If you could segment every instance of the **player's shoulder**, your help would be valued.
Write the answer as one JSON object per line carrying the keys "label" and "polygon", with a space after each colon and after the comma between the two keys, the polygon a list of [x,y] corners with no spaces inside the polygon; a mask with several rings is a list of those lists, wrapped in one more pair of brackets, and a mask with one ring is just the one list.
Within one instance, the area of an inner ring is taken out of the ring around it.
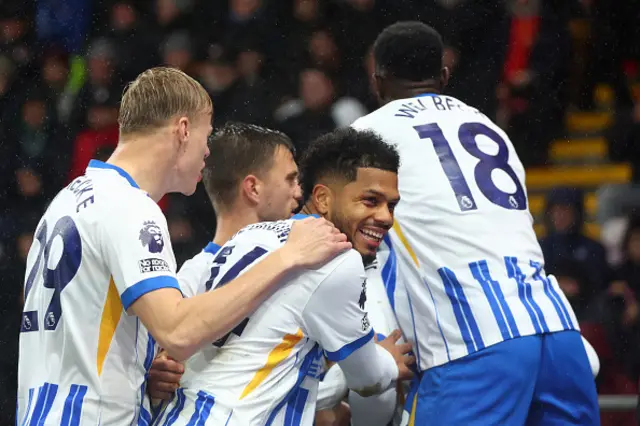
{"label": "player's shoulder", "polygon": [[393,115],[392,111],[393,109],[393,104],[398,101],[395,101],[384,105],[366,115],[359,118],[352,123],[351,127],[357,130],[375,130],[386,127],[385,125]]}
{"label": "player's shoulder", "polygon": [[270,221],[260,222],[246,226],[237,232],[224,246],[232,245],[254,244],[258,243],[275,249],[285,243],[291,230],[293,222],[292,220],[282,220],[278,221]]}
{"label": "player's shoulder", "polygon": [[350,249],[340,254],[328,262],[319,269],[319,271],[324,272],[327,278],[322,281],[323,285],[343,285],[347,282],[352,281],[357,277],[365,277],[365,270],[361,255],[355,249]]}

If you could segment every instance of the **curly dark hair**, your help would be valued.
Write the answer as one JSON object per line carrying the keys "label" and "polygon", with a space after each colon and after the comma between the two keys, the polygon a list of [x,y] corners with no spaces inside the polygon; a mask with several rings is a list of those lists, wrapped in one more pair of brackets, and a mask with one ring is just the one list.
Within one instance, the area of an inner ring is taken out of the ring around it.
{"label": "curly dark hair", "polygon": [[346,128],[333,131],[320,137],[311,143],[300,159],[301,186],[305,203],[309,199],[315,185],[323,179],[338,177],[348,182],[354,181],[357,176],[357,168],[374,168],[397,173],[400,165],[399,155],[395,147],[387,143],[378,135],[371,131],[361,131],[350,128]]}

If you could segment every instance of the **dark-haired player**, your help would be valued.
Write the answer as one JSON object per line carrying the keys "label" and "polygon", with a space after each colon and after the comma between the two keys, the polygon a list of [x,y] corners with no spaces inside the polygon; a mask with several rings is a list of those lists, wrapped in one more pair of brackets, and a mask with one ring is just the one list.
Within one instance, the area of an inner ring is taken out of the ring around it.
{"label": "dark-haired player", "polygon": [[[397,152],[373,133],[344,129],[323,136],[310,145],[301,163],[302,183],[305,201],[303,213],[327,218],[346,234],[354,249],[317,269],[289,276],[283,286],[231,333],[188,360],[176,395],[154,424],[252,425],[313,425],[319,378],[323,369],[323,356],[339,365],[349,387],[364,395],[379,393],[389,388],[397,380],[411,376],[406,364],[410,359],[403,356],[409,345],[393,346],[399,336],[393,335],[379,346],[374,343],[372,330],[365,310],[366,284],[363,263],[373,260],[380,242],[393,223],[393,211],[399,199],[397,191],[397,172],[399,161]],[[192,295],[221,288],[232,278],[250,269],[257,260],[284,244],[294,220],[258,223],[244,228],[220,248],[210,266],[210,273],[193,283]],[[211,198],[217,196],[206,183]],[[205,170],[205,180],[213,177]]]}
{"label": "dark-haired player", "polygon": [[[543,257],[532,227],[524,181],[525,171],[507,135],[479,110],[442,93],[450,74],[442,64],[443,43],[439,33],[421,22],[399,22],[384,29],[374,44],[375,80],[381,108],[353,123],[356,129],[373,130],[399,149],[402,165],[399,171],[399,191],[403,200],[396,210],[396,221],[385,242],[386,262],[382,269],[388,293],[405,336],[413,343],[421,378],[416,396],[411,403],[411,425],[599,425],[597,394],[575,315],[554,278],[545,274]],[[400,301],[393,292],[405,286]]]}

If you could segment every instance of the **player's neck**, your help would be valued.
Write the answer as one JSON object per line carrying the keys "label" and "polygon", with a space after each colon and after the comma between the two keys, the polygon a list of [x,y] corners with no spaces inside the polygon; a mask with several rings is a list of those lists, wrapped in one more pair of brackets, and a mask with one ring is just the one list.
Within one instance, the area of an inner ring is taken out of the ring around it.
{"label": "player's neck", "polygon": [[315,215],[322,216],[322,214],[317,211],[310,202],[309,204],[305,204],[300,211],[301,214],[310,215]]}
{"label": "player's neck", "polygon": [[232,211],[219,214],[216,217],[216,230],[213,242],[218,245],[221,246],[227,242],[234,235],[240,230],[248,225],[260,222],[260,219],[254,211],[241,211],[238,209],[233,209]]}
{"label": "player's neck", "polygon": [[172,161],[171,156],[161,144],[141,139],[142,140],[129,141],[119,144],[114,152],[107,162],[122,169],[129,174],[139,187],[143,191],[147,192],[152,199],[157,202],[168,192],[167,177],[170,173],[171,163]]}

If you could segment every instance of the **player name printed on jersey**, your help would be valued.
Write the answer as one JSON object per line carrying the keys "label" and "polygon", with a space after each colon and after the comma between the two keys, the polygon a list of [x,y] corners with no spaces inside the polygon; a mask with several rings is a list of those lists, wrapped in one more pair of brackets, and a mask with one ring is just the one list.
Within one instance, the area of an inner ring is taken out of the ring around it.
{"label": "player name printed on jersey", "polygon": [[59,193],[50,205],[36,228],[34,242],[28,255],[25,284],[25,303],[21,327],[18,390],[18,425],[148,424],[152,419],[145,388],[145,375],[155,355],[156,349],[155,341],[135,316],[126,314],[126,310],[141,296],[147,292],[166,287],[178,288],[175,272],[176,265],[168,236],[166,221],[159,208],[125,171],[109,164],[92,160],[85,175],[76,179]]}
{"label": "player name printed on jersey", "polygon": [[[225,336],[206,347],[187,361],[180,387],[172,401],[164,408],[154,425],[186,425],[190,424],[238,426],[277,425],[313,425],[319,379],[324,371],[324,356],[333,361],[340,361],[372,339],[373,333],[362,308],[366,301],[366,286],[361,256],[356,251],[349,251],[317,269],[294,275],[252,314]],[[291,229],[292,220],[252,224],[239,232],[220,249],[211,244],[182,267],[179,273],[180,284],[186,294],[193,295],[219,288],[249,269],[269,252],[278,248],[285,242]]]}
{"label": "player name printed on jersey", "polygon": [[444,363],[513,337],[577,328],[577,320],[554,278],[545,275],[541,250],[532,227],[533,220],[528,210],[524,169],[508,136],[484,114],[454,98],[442,95],[426,94],[413,98],[393,101],[355,122],[352,127],[377,132],[388,142],[396,146],[400,154],[399,188],[402,199],[395,211],[395,225],[384,242],[389,254],[382,268],[388,289],[401,282],[407,289],[408,309],[396,310],[398,320],[407,337],[415,342],[418,367],[422,370]]}

